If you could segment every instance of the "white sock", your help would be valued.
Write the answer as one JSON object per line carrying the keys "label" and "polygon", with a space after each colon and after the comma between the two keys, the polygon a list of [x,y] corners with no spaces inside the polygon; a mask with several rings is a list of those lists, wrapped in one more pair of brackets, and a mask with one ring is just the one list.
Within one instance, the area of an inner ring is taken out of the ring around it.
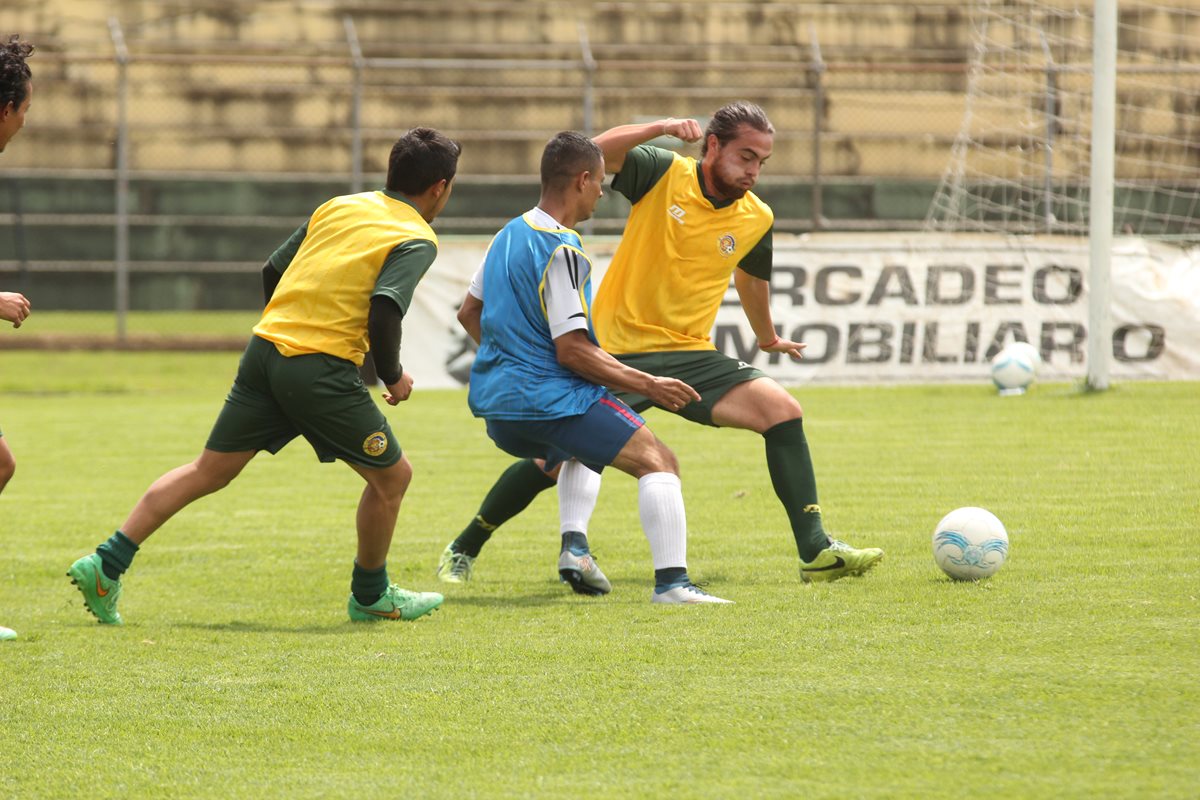
{"label": "white sock", "polygon": [[679,477],[671,473],[661,472],[644,475],[638,481],[639,512],[643,529],[650,547],[655,570],[676,567],[686,568],[686,518]]}
{"label": "white sock", "polygon": [[601,483],[601,475],[573,459],[563,463],[558,480],[558,490],[560,521],[560,533],[574,532],[587,533],[590,517],[593,513]]}

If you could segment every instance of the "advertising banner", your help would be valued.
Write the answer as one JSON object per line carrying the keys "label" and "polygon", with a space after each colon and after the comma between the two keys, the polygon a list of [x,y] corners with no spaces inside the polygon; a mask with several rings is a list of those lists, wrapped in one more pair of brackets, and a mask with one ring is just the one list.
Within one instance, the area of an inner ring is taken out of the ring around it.
{"label": "advertising banner", "polygon": [[[1085,240],[1051,237],[1008,237],[932,234],[824,234],[798,237],[776,236],[772,282],[772,315],[781,336],[809,344],[802,362],[760,352],[731,284],[711,335],[718,350],[758,367],[784,384],[831,383],[987,381],[989,358],[1011,341],[1029,341],[1044,358],[1039,380],[1081,379],[1087,372],[1089,254]],[[1120,238],[1115,241],[1111,285],[1111,379],[1200,379],[1200,252],[1136,238]],[[487,243],[444,243],[437,262],[419,287],[406,323],[402,360],[420,386],[431,388],[463,385],[474,350],[453,316]],[[617,242],[587,242],[600,280]],[[647,268],[646,282],[654,282],[653,268]]]}

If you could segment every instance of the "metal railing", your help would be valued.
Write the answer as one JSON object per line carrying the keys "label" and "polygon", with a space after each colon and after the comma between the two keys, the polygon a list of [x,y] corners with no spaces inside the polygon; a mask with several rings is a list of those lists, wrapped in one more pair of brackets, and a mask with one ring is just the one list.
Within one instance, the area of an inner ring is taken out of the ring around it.
{"label": "metal railing", "polygon": [[[81,170],[113,180],[115,212],[55,214],[63,224],[111,222],[114,229],[117,309],[127,309],[129,271],[148,267],[130,260],[130,227],[155,219],[184,225],[193,222],[230,227],[277,224],[286,214],[173,213],[153,216],[133,203],[131,182],[153,175],[210,175],[215,179],[333,178],[355,192],[384,170],[375,153],[413,122],[440,127],[470,144],[463,156],[478,161],[460,166],[460,182],[536,180],[534,154],[554,131],[573,126],[588,133],[644,116],[695,116],[742,96],[763,103],[777,126],[776,151],[763,187],[796,186],[808,197],[802,212],[777,207],[779,230],[917,228],[923,220],[881,220],[867,216],[829,220],[828,191],[888,177],[936,182],[948,160],[960,123],[967,68],[965,63],[885,63],[826,60],[814,26],[805,46],[773,46],[756,60],[722,61],[697,57],[691,47],[622,56],[607,44],[598,58],[582,21],[573,58],[561,42],[548,49],[454,58],[395,58],[366,55],[352,17],[346,16],[341,53],[327,43],[304,57],[277,47],[231,51],[166,51],[127,41],[118,19],[108,21],[113,56],[40,53],[39,88],[39,110],[30,125],[48,145],[42,160],[24,164],[45,173]],[[47,108],[48,86],[57,81],[79,89],[60,93],[84,110]],[[476,228],[492,216],[441,219],[446,230]],[[621,221],[600,219],[595,228],[617,233]],[[37,152],[27,141],[16,155]],[[25,225],[39,218],[26,210]],[[54,118],[71,120],[56,129]]]}
{"label": "metal railing", "polygon": [[[573,58],[560,42],[548,51],[533,47],[501,57],[392,58],[365,54],[353,18],[345,16],[340,54],[327,43],[303,57],[280,47],[167,49],[128,39],[117,17],[107,21],[113,55],[40,53],[39,94],[38,138],[23,144],[20,153],[46,153],[25,166],[47,174],[83,172],[113,181],[113,214],[66,209],[51,211],[60,225],[112,224],[114,291],[121,339],[130,300],[130,273],[152,270],[154,264],[130,256],[131,226],[199,224],[227,229],[276,226],[292,219],[285,214],[148,213],[134,194],[150,175],[170,174],[279,180],[297,173],[342,181],[355,192],[386,167],[375,155],[412,123],[433,125],[468,143],[459,182],[536,180],[536,153],[556,130],[575,128],[587,132],[651,116],[699,116],[730,100],[745,96],[766,106],[779,132],[768,185],[811,184],[811,214],[782,213],[777,220],[780,230],[819,230],[827,225],[821,199],[830,183],[863,179],[837,162],[854,166],[857,146],[884,140],[900,144],[908,134],[888,129],[888,109],[864,109],[860,121],[829,122],[830,86],[846,91],[962,80],[963,65],[913,65],[885,71],[869,63],[825,63],[814,31],[809,47],[772,47],[756,60],[711,60],[679,48],[627,56],[606,45],[607,58],[596,58],[585,23],[579,21]],[[478,214],[440,219],[444,230],[470,230],[503,222],[504,216]],[[36,263],[38,271],[102,268],[102,260],[68,262],[60,259]],[[595,219],[592,231],[619,233],[621,219]],[[954,124],[937,134],[942,151],[949,153]],[[28,211],[12,220],[23,230],[41,218]],[[215,270],[213,261],[197,259],[180,266]],[[935,180],[943,158],[924,176]],[[232,270],[248,269],[247,263],[228,263]],[[865,219],[849,226],[872,227]]]}

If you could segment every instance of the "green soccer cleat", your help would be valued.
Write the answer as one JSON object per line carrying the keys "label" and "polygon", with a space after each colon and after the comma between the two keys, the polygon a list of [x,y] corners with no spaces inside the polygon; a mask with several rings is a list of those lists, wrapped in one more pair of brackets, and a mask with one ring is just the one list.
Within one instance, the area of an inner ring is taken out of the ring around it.
{"label": "green soccer cleat", "polygon": [[0,625],[0,641],[12,640],[17,638],[17,634],[14,630]]}
{"label": "green soccer cleat", "polygon": [[372,605],[361,605],[351,593],[348,604],[348,612],[351,620],[370,622],[385,620],[398,620],[411,621],[430,613],[438,608],[444,599],[441,594],[429,592],[414,592],[403,589],[392,583],[382,596]]}
{"label": "green soccer cleat", "polygon": [[109,579],[103,572],[101,558],[96,552],[76,560],[67,573],[83,596],[85,606],[102,624],[121,625],[123,621],[116,608],[122,589],[122,581]]}
{"label": "green soccer cleat", "polygon": [[881,549],[875,548],[856,549],[845,543],[838,540],[831,540],[829,546],[823,550],[810,562],[801,561],[800,568],[801,579],[805,582],[831,582],[846,576],[860,576],[872,568],[883,559],[884,553]]}
{"label": "green soccer cleat", "polygon": [[437,571],[437,576],[440,581],[447,583],[461,584],[469,581],[472,574],[475,557],[453,550],[453,544],[446,547],[441,556]]}

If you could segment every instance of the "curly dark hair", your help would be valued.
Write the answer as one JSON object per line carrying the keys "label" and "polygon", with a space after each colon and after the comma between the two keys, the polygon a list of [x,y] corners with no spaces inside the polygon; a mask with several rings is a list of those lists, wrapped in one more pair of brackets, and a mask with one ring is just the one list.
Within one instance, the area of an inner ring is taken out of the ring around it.
{"label": "curly dark hair", "polygon": [[19,107],[25,100],[32,74],[25,60],[34,53],[34,45],[20,41],[19,35],[12,35],[7,42],[0,43],[0,108],[12,103],[14,107]]}

